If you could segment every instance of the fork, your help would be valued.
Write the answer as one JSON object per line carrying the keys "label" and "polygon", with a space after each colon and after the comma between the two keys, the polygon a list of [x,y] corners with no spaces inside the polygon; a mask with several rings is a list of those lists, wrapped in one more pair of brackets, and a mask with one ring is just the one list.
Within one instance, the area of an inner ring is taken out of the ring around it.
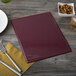
{"label": "fork", "polygon": [[7,56],[15,66],[18,70],[20,73],[21,71],[21,70],[11,57],[9,55],[4,47],[2,43],[2,38],[0,41],[0,51],[5,54],[7,55]]}

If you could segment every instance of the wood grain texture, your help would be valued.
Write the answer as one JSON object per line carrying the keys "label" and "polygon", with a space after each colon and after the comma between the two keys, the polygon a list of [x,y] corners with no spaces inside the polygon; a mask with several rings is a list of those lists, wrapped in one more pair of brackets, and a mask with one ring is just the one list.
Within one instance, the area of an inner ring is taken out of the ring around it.
{"label": "wood grain texture", "polygon": [[[16,36],[11,24],[11,19],[19,18],[21,17],[28,16],[41,13],[50,11],[54,17],[59,26],[65,37],[69,43],[69,44],[71,47],[73,52],[66,54],[58,56],[51,58],[36,62],[32,67],[27,70],[29,71],[27,71],[22,75],[25,76],[76,76],[76,31],[71,28],[70,26],[70,22],[71,18],[63,18],[58,16],[57,9],[57,3],[62,1],[60,0],[11,0],[11,2],[9,3],[2,3],[0,0],[0,7],[7,15],[9,19],[8,27],[6,29],[1,35],[0,33],[0,39],[2,38],[4,40],[3,43],[5,45],[9,42],[16,46],[20,51],[21,49]],[[75,9],[76,7],[76,0],[64,0],[61,2],[74,2],[75,4]]]}

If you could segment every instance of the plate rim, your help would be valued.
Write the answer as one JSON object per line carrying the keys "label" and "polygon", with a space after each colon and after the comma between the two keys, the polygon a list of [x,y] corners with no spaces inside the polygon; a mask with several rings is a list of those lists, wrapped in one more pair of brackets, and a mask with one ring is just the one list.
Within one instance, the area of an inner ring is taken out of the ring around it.
{"label": "plate rim", "polygon": [[0,11],[4,13],[6,17],[6,21],[7,19],[6,23],[7,22],[4,28],[0,33],[1,34],[6,28],[8,24],[8,18],[5,12],[1,9],[0,10]]}

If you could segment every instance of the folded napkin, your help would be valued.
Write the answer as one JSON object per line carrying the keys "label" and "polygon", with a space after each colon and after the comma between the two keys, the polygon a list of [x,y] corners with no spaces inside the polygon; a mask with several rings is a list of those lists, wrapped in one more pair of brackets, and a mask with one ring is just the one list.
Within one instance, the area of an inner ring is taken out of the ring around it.
{"label": "folded napkin", "polygon": [[[21,69],[22,71],[22,75],[33,63],[34,65],[34,62],[30,63],[27,63],[23,54],[23,53],[13,46],[12,44],[8,43],[6,47],[7,52],[16,63]],[[17,75],[6,67],[2,64],[0,62],[0,76],[19,76]],[[0,59],[10,66],[17,70],[16,68],[6,55],[0,52]]]}

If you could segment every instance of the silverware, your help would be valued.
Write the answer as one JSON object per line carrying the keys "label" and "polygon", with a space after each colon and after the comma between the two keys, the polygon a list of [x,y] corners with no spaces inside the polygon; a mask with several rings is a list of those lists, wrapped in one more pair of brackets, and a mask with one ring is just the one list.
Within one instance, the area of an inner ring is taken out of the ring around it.
{"label": "silverware", "polygon": [[7,64],[5,63],[1,60],[0,61],[1,65],[2,64],[15,73],[20,76],[21,76],[21,73],[17,71],[13,68]]}
{"label": "silverware", "polygon": [[7,55],[7,56],[15,66],[18,70],[20,73],[21,71],[21,70],[11,57],[9,55],[4,47],[2,43],[2,38],[0,41],[0,51],[5,54]]}

